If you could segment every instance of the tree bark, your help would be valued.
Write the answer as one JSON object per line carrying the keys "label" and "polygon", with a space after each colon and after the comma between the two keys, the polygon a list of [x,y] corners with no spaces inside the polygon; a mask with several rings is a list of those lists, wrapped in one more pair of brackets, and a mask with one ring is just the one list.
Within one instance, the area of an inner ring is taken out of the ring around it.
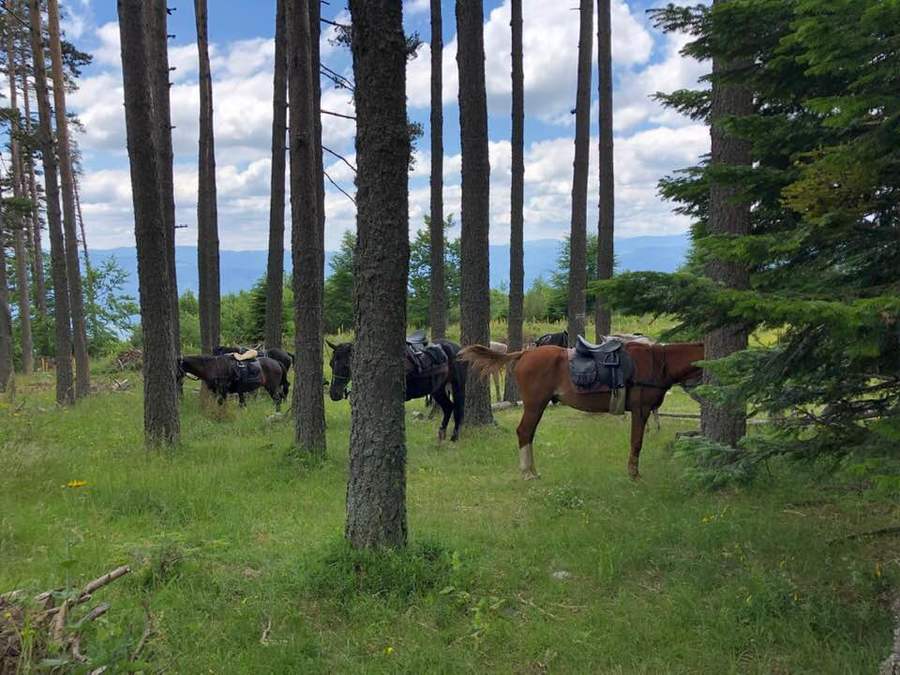
{"label": "tree bark", "polygon": [[[746,63],[729,61],[714,56],[711,107],[710,111],[711,165],[751,165],[751,143],[729,135],[722,125],[723,118],[753,114],[753,92],[744,86],[722,83],[717,77],[732,70],[744,67]],[[748,234],[750,225],[750,204],[745,201],[735,201],[738,191],[735,187],[710,180],[709,234],[739,236]],[[701,406],[701,432],[709,439],[733,447],[746,432],[746,412],[744,404],[720,406],[704,400]],[[736,325],[724,327],[705,335],[705,359],[710,360],[720,359],[747,347],[747,332],[744,327]],[[706,272],[711,279],[730,288],[745,289],[749,286],[749,270],[743,264],[713,259],[707,266]],[[704,370],[704,383],[715,384],[716,379],[709,370]],[[714,4],[721,4],[724,0],[715,0]]]}
{"label": "tree bark", "polygon": [[264,339],[267,348],[280,348],[282,344],[283,327],[282,323],[284,264],[286,132],[287,120],[287,80],[285,0],[277,0],[276,13],[273,91],[273,118],[272,125],[269,229]]}
{"label": "tree bark", "polygon": [[[40,211],[32,153],[28,153],[27,161],[25,161],[25,171],[27,175],[27,185],[29,197],[32,203],[31,218],[32,276],[34,286],[35,305],[39,317],[46,318],[47,314],[46,293],[46,285],[44,280],[43,257]],[[22,77],[22,83],[26,133],[30,136],[32,132],[32,128],[28,77],[27,69],[23,68]]]}
{"label": "tree bark", "polygon": [[[18,311],[21,334],[22,360],[22,372],[26,375],[33,374],[33,345],[31,325],[31,311],[28,272],[28,255],[26,241],[26,226],[22,216],[17,216],[17,221],[12,227],[14,233],[16,264],[16,279],[18,295]],[[7,32],[7,73],[10,91],[10,107],[12,111],[10,133],[11,158],[13,177],[13,193],[15,198],[20,199],[24,198],[19,138],[19,112],[17,102],[17,85],[16,52],[14,44],[14,34],[10,26]]]}
{"label": "tree bark", "polygon": [[199,301],[201,344],[203,353],[210,354],[219,341],[220,331],[220,286],[216,172],[214,141],[212,84],[209,59],[207,23],[207,0],[194,0],[199,60],[199,81],[200,99],[198,177],[198,249]]}
{"label": "tree bark", "polygon": [[54,293],[54,312],[56,363],[56,399],[58,404],[74,404],[75,392],[72,368],[72,343],[69,284],[66,257],[66,249],[59,203],[59,190],[57,157],[51,130],[51,114],[46,81],[46,72],[39,0],[29,0],[29,12],[35,91],[38,106],[39,122],[38,135],[44,173],[47,221],[51,248],[51,263]]}
{"label": "tree bark", "polygon": [[445,272],[443,194],[443,117],[442,94],[442,52],[443,48],[441,0],[431,0],[431,102],[430,123],[431,145],[430,210],[430,325],[433,339],[446,337],[447,311]]}
{"label": "tree bark", "polygon": [[149,31],[146,37],[147,60],[150,73],[150,93],[152,105],[155,147],[158,153],[157,168],[159,175],[160,197],[167,238],[167,265],[170,281],[171,327],[176,358],[181,353],[180,318],[178,300],[175,237],[176,220],[173,167],[174,158],[172,135],[168,49],[167,7],[166,0],[147,0],[145,4],[146,22]]}
{"label": "tree bark", "polygon": [[311,72],[313,87],[314,150],[315,154],[314,179],[317,193],[318,219],[319,225],[316,260],[319,269],[320,289],[318,293],[320,310],[319,344],[323,343],[325,322],[324,313],[324,287],[325,265],[324,251],[325,213],[325,196],[321,112],[321,66],[320,49],[321,27],[321,3],[309,0],[309,17],[311,37],[310,45],[311,57]]}
{"label": "tree bark", "polygon": [[51,58],[57,139],[56,149],[58,154],[61,181],[66,264],[67,268],[76,374],[75,387],[76,399],[90,394],[90,372],[83,291],[79,259],[74,196],[74,181],[66,109],[66,98],[59,21],[58,0],[47,0],[49,45]]}
{"label": "tree bark", "polygon": [[286,0],[288,84],[290,101],[290,139],[293,281],[294,297],[296,372],[303,374],[295,379],[294,396],[295,442],[299,449],[316,457],[324,457],[326,448],[324,408],[322,336],[323,260],[324,256],[317,181],[317,165],[315,92],[309,0]]}
{"label": "tree bark", "polygon": [[358,169],[357,188],[357,240],[354,258],[354,321],[356,336],[353,358],[354,383],[351,404],[350,469],[347,492],[346,537],[355,548],[403,547],[407,543],[404,344],[405,340],[409,246],[408,223],[408,166],[410,143],[406,112],[406,43],[403,29],[401,0],[350,0],[357,128],[356,143]]}
{"label": "tree bark", "polygon": [[3,213],[0,209],[0,392],[5,392],[13,376],[13,337],[11,312],[9,304],[9,292],[7,279],[5,233]]}
{"label": "tree bark", "polygon": [[138,262],[139,289],[144,345],[143,373],[144,377],[144,426],[146,443],[150,446],[175,443],[179,435],[179,418],[174,351],[174,334],[171,328],[171,288],[169,272],[167,223],[164,215],[165,205],[160,203],[161,187],[158,167],[159,155],[154,143],[157,132],[152,106],[153,73],[148,61],[145,41],[151,34],[142,6],[144,0],[117,0],[124,88],[127,142],[130,164]]}
{"label": "tree bark", "polygon": [[[613,142],[613,94],[611,44],[611,13],[610,0],[597,0],[598,22],[598,81],[600,129],[599,150],[599,201],[597,275],[600,280],[612,278],[614,269],[614,165]],[[611,319],[611,312],[599,296],[595,304],[595,329],[597,342],[612,332]]]}
{"label": "tree bark", "polygon": [[[524,224],[523,208],[524,196],[524,87],[522,34],[523,27],[522,0],[511,0],[512,88],[511,159],[510,280],[508,319],[508,351],[519,351],[523,345],[524,265],[523,234]],[[505,382],[504,400],[516,404],[519,396],[514,377],[508,372]]]}
{"label": "tree bark", "polygon": [[592,42],[593,16],[592,0],[581,0],[577,75],[575,153],[573,165],[573,171],[568,292],[568,331],[570,346],[574,346],[578,336],[584,334],[586,319],[586,293],[587,277],[586,252],[587,188],[589,165]]}
{"label": "tree bark", "polygon": [[[489,234],[489,194],[490,166],[489,162],[483,31],[483,0],[456,0],[456,14],[458,43],[459,107],[462,164],[461,201],[461,344],[466,345],[479,344],[488,345],[490,340]],[[476,426],[493,423],[489,383],[482,378],[471,377],[466,381],[465,420],[467,425]]]}

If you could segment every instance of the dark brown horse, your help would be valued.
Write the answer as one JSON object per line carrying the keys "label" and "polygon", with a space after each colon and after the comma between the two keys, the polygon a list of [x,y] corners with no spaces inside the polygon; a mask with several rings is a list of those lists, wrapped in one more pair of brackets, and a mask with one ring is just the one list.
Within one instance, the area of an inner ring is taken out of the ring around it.
{"label": "dark brown horse", "polygon": [[241,407],[245,405],[244,395],[261,387],[266,389],[278,409],[287,391],[287,376],[279,362],[273,359],[265,357],[258,357],[259,375],[255,378],[242,378],[240,368],[237,362],[231,355],[217,356],[198,355],[181,357],[177,363],[177,370],[179,383],[187,373],[203,381],[216,396],[219,404],[223,404],[229,394],[238,394]]}
{"label": "dark brown horse", "polygon": [[[463,348],[459,358],[470,363],[474,370],[484,377],[514,363],[514,374],[525,409],[517,429],[521,472],[525,480],[539,477],[535,469],[532,445],[536,429],[547,405],[554,397],[573,408],[588,412],[609,412],[611,394],[607,391],[586,394],[577,392],[570,378],[568,349],[552,346],[544,346],[502,355],[480,345]],[[634,374],[626,384],[626,398],[625,409],[631,411],[631,445],[628,466],[630,477],[639,478],[639,460],[646,423],[651,413],[662,404],[666,393],[672,386],[698,379],[702,370],[694,364],[704,358],[704,343],[649,344],[643,341],[627,342],[623,347],[634,362]]]}

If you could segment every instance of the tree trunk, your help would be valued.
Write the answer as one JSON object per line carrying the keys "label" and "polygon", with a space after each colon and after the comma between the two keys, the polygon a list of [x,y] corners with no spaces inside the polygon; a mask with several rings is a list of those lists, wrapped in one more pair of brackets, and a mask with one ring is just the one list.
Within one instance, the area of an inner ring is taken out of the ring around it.
{"label": "tree trunk", "polygon": [[[31,218],[32,276],[34,286],[35,305],[39,317],[46,318],[47,314],[46,291],[44,277],[40,211],[32,153],[28,153],[28,157],[25,163],[25,170],[27,174],[27,185],[29,197],[32,203]],[[30,136],[32,132],[29,85],[27,74],[27,69],[23,68],[22,81],[26,133]]]}
{"label": "tree trunk", "polygon": [[[751,145],[746,141],[730,136],[721,125],[723,117],[749,115],[753,113],[753,92],[744,86],[724,84],[717,78],[730,71],[747,65],[739,62],[729,62],[717,57],[713,59],[713,74],[710,116],[711,150],[710,165],[751,165]],[[737,188],[712,181],[710,185],[709,234],[739,236],[749,234],[750,206],[748,202],[735,202]],[[746,432],[746,411],[744,405],[724,406],[715,405],[710,401],[703,401],[701,408],[701,432],[711,440],[733,447]],[[747,332],[743,326],[727,326],[705,335],[705,359],[710,360],[720,359],[747,347]],[[711,279],[730,288],[745,289],[749,286],[749,270],[742,264],[713,259],[707,266],[706,272]],[[710,371],[704,369],[704,383],[715,384],[716,380]]]}
{"label": "tree trunk", "polygon": [[150,93],[152,105],[155,147],[158,153],[157,168],[159,175],[160,197],[167,238],[167,264],[170,280],[171,325],[176,358],[181,353],[180,322],[178,299],[175,241],[176,214],[175,209],[173,168],[174,156],[172,138],[168,49],[167,7],[166,0],[147,0],[145,4],[146,22],[149,31],[146,37],[147,59],[150,72]]}
{"label": "tree trunk", "polygon": [[[31,324],[31,312],[28,273],[28,260],[26,240],[26,228],[24,220],[21,216],[17,216],[17,221],[10,229],[14,229],[17,289],[18,293],[18,311],[21,333],[22,361],[22,372],[26,375],[33,374],[33,346]],[[7,72],[10,90],[10,107],[12,111],[10,133],[11,158],[13,177],[13,192],[16,199],[24,198],[19,140],[19,112],[17,104],[17,86],[16,57],[14,45],[14,32],[8,26],[7,41]]]}
{"label": "tree trunk", "polygon": [[273,94],[273,119],[272,124],[270,200],[265,323],[264,336],[266,348],[281,348],[283,329],[282,325],[284,260],[286,129],[287,122],[286,33],[284,0],[277,0],[276,14]]}
{"label": "tree trunk", "polygon": [[169,444],[177,441],[179,434],[179,418],[174,351],[174,336],[171,326],[171,289],[168,259],[168,238],[164,204],[160,203],[161,188],[158,168],[159,154],[154,145],[156,130],[152,101],[153,75],[148,61],[145,41],[151,35],[142,6],[144,0],[117,0],[124,88],[127,142],[130,163],[138,263],[139,289],[144,346],[143,374],[144,378],[144,431],[148,445]]}
{"label": "tree trunk", "polygon": [[317,177],[316,116],[309,0],[286,0],[288,50],[287,61],[290,108],[290,139],[293,283],[294,297],[296,372],[303,374],[295,379],[294,395],[295,443],[299,448],[315,457],[324,457],[326,448],[324,408],[322,336],[323,258]]}
{"label": "tree trunk", "polygon": [[49,41],[52,69],[54,104],[57,138],[56,148],[59,160],[62,193],[63,221],[65,236],[65,253],[68,281],[76,373],[75,392],[77,398],[87,396],[90,392],[90,368],[85,318],[84,300],[79,259],[74,196],[74,184],[66,108],[66,97],[57,0],[47,0]]}
{"label": "tree trunk", "polygon": [[406,112],[406,44],[402,21],[401,0],[350,0],[357,128],[357,240],[354,258],[354,322],[356,333],[353,360],[354,381],[351,403],[350,468],[347,492],[346,537],[355,548],[403,547],[407,543],[405,411],[405,377],[404,356],[409,247],[408,222],[408,167],[410,143]]}
{"label": "tree trunk", "polygon": [[[508,351],[519,351],[523,345],[524,261],[523,241],[524,159],[524,89],[522,31],[523,26],[522,11],[522,0],[511,0],[512,70],[511,185],[510,274],[508,321]],[[509,372],[505,380],[504,400],[516,404],[519,396],[515,380]]]}
{"label": "tree trunk", "polygon": [[[461,205],[461,343],[488,345],[490,340],[489,233],[489,196],[490,164],[489,160],[483,36],[483,0],[456,0],[456,14],[458,43],[459,109],[462,164]],[[478,426],[492,423],[490,390],[487,380],[471,376],[467,381],[465,408],[466,425]]]}
{"label": "tree trunk", "polygon": [[72,367],[72,346],[71,321],[69,301],[70,297],[65,245],[60,212],[57,156],[51,129],[51,114],[47,86],[39,0],[29,0],[30,29],[35,87],[39,118],[38,134],[44,172],[46,209],[51,251],[51,261],[54,295],[54,312],[56,363],[56,399],[58,404],[74,404],[75,394]]}
{"label": "tree trunk", "polygon": [[199,79],[200,99],[198,177],[198,247],[199,303],[201,343],[203,353],[210,354],[219,341],[220,331],[220,287],[216,173],[214,142],[212,85],[209,60],[207,25],[207,0],[195,0],[196,27],[199,58]]}
{"label": "tree trunk", "polygon": [[313,85],[314,150],[315,160],[313,178],[316,184],[318,212],[318,222],[319,226],[316,259],[320,284],[318,295],[320,311],[319,343],[324,343],[324,292],[325,260],[324,256],[325,208],[325,197],[321,110],[321,61],[320,54],[321,22],[321,3],[310,0],[309,7],[311,42],[311,73]]}
{"label": "tree trunk", "polygon": [[568,331],[570,346],[574,346],[578,336],[584,334],[586,319],[586,295],[587,275],[586,252],[587,189],[589,165],[590,123],[593,11],[592,0],[581,0],[577,77],[575,150],[573,172],[568,290]]}
{"label": "tree trunk", "polygon": [[[599,151],[599,209],[598,232],[597,275],[600,280],[612,278],[614,266],[614,183],[612,70],[611,47],[611,15],[610,0],[597,0],[598,22],[598,78],[600,130]],[[598,297],[595,304],[595,329],[597,341],[612,332],[610,309]]]}
{"label": "tree trunk", "polygon": [[431,0],[431,103],[430,122],[431,144],[430,211],[430,325],[433,339],[445,338],[447,325],[447,307],[445,282],[443,192],[443,119],[442,96],[442,52],[443,48],[441,0]]}
{"label": "tree trunk", "polygon": [[9,302],[9,292],[7,279],[6,258],[6,246],[4,221],[2,209],[0,209],[0,392],[5,392],[13,376],[13,343],[12,320]]}

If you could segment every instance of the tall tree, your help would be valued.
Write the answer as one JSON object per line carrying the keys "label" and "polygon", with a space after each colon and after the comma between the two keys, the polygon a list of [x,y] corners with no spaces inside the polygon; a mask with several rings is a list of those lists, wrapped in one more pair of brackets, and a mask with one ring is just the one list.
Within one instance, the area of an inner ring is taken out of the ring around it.
{"label": "tall tree", "polygon": [[117,0],[119,22],[125,105],[127,144],[129,153],[138,261],[139,288],[144,346],[143,374],[144,378],[144,432],[148,445],[169,444],[177,441],[180,429],[174,353],[174,334],[171,328],[172,317],[167,225],[164,213],[165,205],[161,203],[160,173],[157,166],[160,154],[154,146],[158,133],[156,116],[153,111],[154,77],[145,40],[152,39],[151,32],[146,29],[143,0]]}
{"label": "tall tree", "polygon": [[73,342],[76,372],[75,391],[77,398],[90,394],[90,372],[83,293],[79,259],[74,196],[74,176],[66,110],[66,90],[63,72],[63,60],[59,19],[58,0],[47,0],[49,45],[51,58],[55,118],[57,139],[56,150],[59,158],[62,198],[66,264],[68,275]]}
{"label": "tall tree", "polygon": [[267,348],[280,348],[282,344],[282,318],[284,263],[285,189],[287,102],[287,78],[285,0],[277,0],[276,13],[273,92],[273,113],[272,128],[268,255],[266,285],[266,306],[264,339]]}
{"label": "tall tree", "polygon": [[[597,0],[598,24],[597,32],[598,40],[598,79],[600,131],[599,144],[599,204],[597,270],[597,279],[603,280],[612,278],[614,261],[614,180],[612,70],[611,43],[611,11],[610,0]],[[611,312],[599,296],[595,304],[595,329],[597,341],[612,332],[611,321]]]}
{"label": "tall tree", "polygon": [[[18,300],[18,313],[21,334],[22,368],[23,373],[29,376],[33,371],[33,346],[31,324],[31,311],[28,272],[27,228],[24,217],[17,213],[15,223],[12,228],[14,233],[16,264],[16,277]],[[19,138],[19,116],[17,90],[18,77],[16,63],[15,32],[8,23],[7,30],[7,74],[9,83],[11,116],[10,137],[13,196],[20,201],[24,197],[22,167]]]}
{"label": "tall tree", "polygon": [[[34,284],[34,292],[35,304],[39,318],[46,318],[47,314],[46,293],[44,277],[42,242],[40,211],[32,152],[28,151],[23,157],[25,174],[27,174],[27,189],[31,204],[30,226],[32,259],[32,277]],[[30,138],[32,134],[32,125],[28,75],[27,68],[22,68],[22,86],[25,121],[25,132]]]}
{"label": "tall tree", "polygon": [[9,304],[9,293],[7,277],[6,260],[5,215],[0,207],[0,392],[5,392],[13,376],[13,337],[11,312]]}
{"label": "tall tree", "polygon": [[580,21],[578,50],[575,137],[575,152],[573,166],[570,245],[570,261],[568,291],[568,332],[570,345],[574,345],[578,335],[584,335],[586,316],[586,287],[587,283],[586,250],[587,191],[589,164],[590,124],[593,11],[592,0],[580,0]]}
{"label": "tall tree", "polygon": [[[731,60],[716,55],[713,59],[713,76],[710,105],[711,168],[714,172],[722,167],[749,167],[751,163],[751,143],[730,133],[725,123],[732,118],[752,115],[754,111],[752,89],[722,80],[731,73],[751,66],[746,59]],[[709,209],[708,234],[736,237],[749,235],[750,221],[750,203],[745,199],[739,199],[739,189],[730,183],[717,181],[713,172],[709,188]],[[704,436],[716,442],[732,446],[746,433],[746,413],[743,406],[734,402],[724,405],[705,398],[701,405],[701,430]],[[705,353],[707,360],[720,359],[747,348],[748,334],[744,324],[720,326],[705,335]],[[745,263],[732,260],[712,258],[707,264],[707,275],[714,281],[730,288],[742,290],[749,288],[749,269]],[[711,369],[704,370],[704,384],[715,384],[716,378]],[[713,6],[725,4],[728,0],[714,0]]]}
{"label": "tall tree", "polygon": [[325,430],[323,376],[322,312],[324,251],[322,242],[317,179],[317,146],[315,94],[309,0],[286,0],[287,30],[287,64],[290,105],[289,131],[290,137],[293,284],[294,298],[296,370],[304,375],[295,379],[294,396],[295,442],[300,449],[318,457],[324,456],[326,447]]}
{"label": "tall tree", "polygon": [[198,230],[198,261],[201,346],[204,353],[210,354],[219,341],[220,329],[220,287],[216,173],[214,141],[212,81],[209,61],[206,0],[194,0],[199,63],[200,112],[199,117],[198,196],[197,212]]}
{"label": "tall tree", "polygon": [[51,128],[51,112],[47,87],[41,19],[40,0],[29,0],[29,16],[34,78],[39,119],[38,136],[44,174],[46,211],[51,250],[51,265],[54,295],[54,308],[56,380],[56,401],[61,404],[72,404],[76,400],[71,360],[72,346],[69,281],[67,266],[66,247],[60,210],[57,155]]}
{"label": "tall tree", "polygon": [[408,226],[408,163],[410,155],[410,137],[407,125],[405,88],[407,45],[403,30],[401,0],[350,0],[357,128],[356,147],[358,168],[357,191],[357,244],[354,258],[355,284],[354,322],[356,335],[353,358],[354,381],[351,416],[350,469],[347,493],[346,538],[356,548],[403,547],[407,542],[404,348],[409,247]]}
{"label": "tall tree", "polygon": [[[462,280],[460,308],[461,341],[463,345],[488,344],[490,339],[489,236],[489,195],[490,169],[488,140],[483,31],[483,0],[456,0],[456,13],[458,47],[457,58],[459,77],[459,109],[462,163],[461,204],[461,270]],[[468,378],[464,413],[467,425],[484,425],[493,422],[489,385],[484,379]]]}
{"label": "tall tree", "polygon": [[[523,347],[524,267],[523,233],[524,225],[523,205],[524,199],[524,85],[522,36],[523,24],[521,0],[511,0],[512,110],[511,149],[510,283],[508,319],[508,346],[511,352],[519,350]],[[518,402],[518,393],[515,378],[508,375],[505,379],[504,400],[514,403]]]}
{"label": "tall tree", "polygon": [[[321,28],[321,3],[309,0],[309,9],[311,69],[313,90],[312,103],[314,126],[313,144],[315,155],[313,171],[313,178],[316,188],[319,226],[315,260],[318,265],[318,279],[324,280],[325,271],[324,267],[325,197],[321,110],[321,57],[320,50]],[[319,343],[324,342],[324,281],[319,281],[318,302],[320,306],[320,326]]]}
{"label": "tall tree", "polygon": [[174,157],[172,135],[168,49],[167,7],[166,0],[148,0],[145,4],[145,20],[149,30],[146,37],[147,59],[151,77],[150,88],[155,135],[154,142],[158,154],[157,169],[159,173],[160,201],[166,229],[168,266],[170,281],[170,300],[172,315],[171,325],[176,357],[180,352],[180,328],[175,251],[175,231],[176,226],[173,167]]}
{"label": "tall tree", "polygon": [[430,204],[430,253],[431,257],[430,272],[430,284],[431,288],[429,313],[432,336],[435,339],[444,337],[446,332],[447,314],[446,285],[444,275],[444,228],[443,205],[443,151],[442,60],[443,41],[441,0],[431,0],[431,106],[430,119],[431,151]]}

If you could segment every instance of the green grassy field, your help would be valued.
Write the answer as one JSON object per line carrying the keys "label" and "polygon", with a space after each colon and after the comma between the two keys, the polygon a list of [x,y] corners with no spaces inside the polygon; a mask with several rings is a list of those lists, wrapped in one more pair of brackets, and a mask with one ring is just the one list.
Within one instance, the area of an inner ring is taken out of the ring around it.
{"label": "green grassy field", "polygon": [[[642,458],[643,481],[634,484],[626,476],[627,419],[586,415],[560,407],[548,410],[536,439],[536,460],[543,479],[525,483],[518,478],[515,442],[516,409],[497,414],[497,428],[466,432],[458,445],[436,443],[436,422],[418,418],[421,401],[408,404],[408,505],[411,545],[408,553],[374,557],[350,554],[342,544],[349,424],[348,404],[327,402],[329,458],[323,466],[310,466],[292,455],[290,420],[270,420],[271,404],[261,396],[242,412],[231,402],[224,419],[210,420],[201,413],[192,382],[182,405],[182,445],[167,452],[143,450],[140,391],[111,392],[109,376],[96,375],[99,393],[69,411],[54,408],[49,375],[19,380],[16,404],[0,403],[0,462],[5,474],[0,497],[0,591],[76,585],[126,562],[134,572],[97,594],[113,608],[87,631],[84,649],[96,664],[112,663],[118,673],[151,616],[155,631],[142,655],[149,672],[194,673],[380,672],[625,673],[874,673],[891,640],[889,597],[897,585],[900,550],[891,537],[830,541],[850,533],[894,524],[900,512],[897,497],[854,488],[847,477],[780,461],[748,488],[712,493],[694,491],[682,477],[683,467],[666,449],[676,431],[691,429],[692,422],[664,418],[662,431],[650,431]],[[663,410],[692,410],[692,401],[676,392]],[[70,480],[86,480],[84,488],[65,488]]]}

